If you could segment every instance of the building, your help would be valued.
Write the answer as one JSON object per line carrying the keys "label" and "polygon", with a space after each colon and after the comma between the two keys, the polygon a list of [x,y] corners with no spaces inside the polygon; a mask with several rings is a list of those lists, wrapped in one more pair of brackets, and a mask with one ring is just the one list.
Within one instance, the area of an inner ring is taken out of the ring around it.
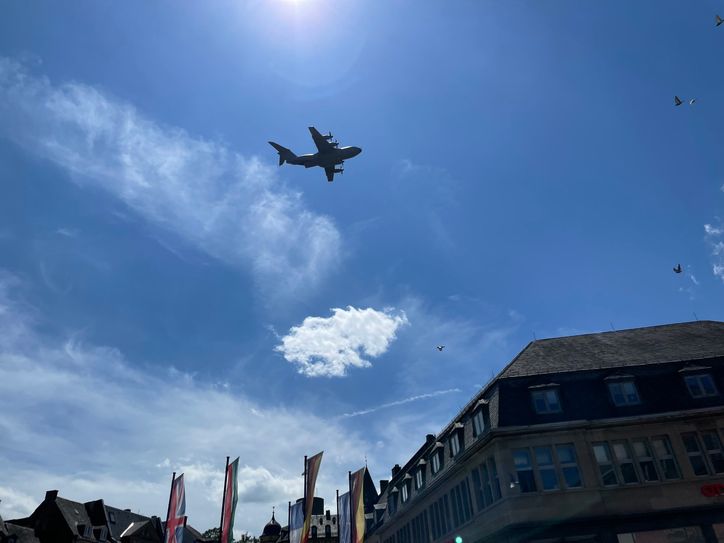
{"label": "building", "polygon": [[[338,514],[332,514],[330,510],[324,508],[324,498],[314,497],[310,522],[309,541],[320,543],[335,543],[339,542],[338,523]],[[288,525],[281,527],[276,520],[273,511],[272,517],[265,527],[260,538],[260,543],[289,543]],[[368,471],[365,467],[365,474],[363,490],[363,498],[366,516],[371,523],[375,504],[380,496]],[[297,503],[304,499],[300,498]]]}
{"label": "building", "polygon": [[[162,543],[164,523],[157,517],[147,517],[133,513],[128,509],[120,509],[108,506],[101,500],[80,503],[60,497],[57,490],[48,490],[43,501],[29,517],[4,522],[0,518],[0,543],[11,542],[14,534],[18,543],[30,542],[49,543],[94,543],[98,542],[119,543]],[[185,543],[205,542],[200,533],[190,526],[184,528],[184,539]]]}
{"label": "building", "polygon": [[459,541],[467,543],[564,542],[643,543],[724,542],[724,323],[703,321],[533,341],[488,384],[450,422],[437,436],[430,435],[404,466],[393,467],[391,480],[383,486],[367,541],[375,543],[433,543]]}

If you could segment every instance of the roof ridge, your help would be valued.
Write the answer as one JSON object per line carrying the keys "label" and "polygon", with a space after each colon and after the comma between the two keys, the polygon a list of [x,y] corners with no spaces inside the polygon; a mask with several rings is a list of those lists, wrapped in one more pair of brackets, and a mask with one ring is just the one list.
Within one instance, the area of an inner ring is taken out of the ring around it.
{"label": "roof ridge", "polygon": [[719,321],[707,319],[701,319],[703,320],[690,321],[686,321],[678,323],[673,323],[634,327],[617,330],[604,330],[597,332],[590,332],[545,338],[538,339],[531,342],[532,343],[538,343],[563,339],[608,334],[614,334],[639,330],[643,330],[659,328],[676,327],[684,325],[697,325],[706,323],[724,325],[724,321]]}

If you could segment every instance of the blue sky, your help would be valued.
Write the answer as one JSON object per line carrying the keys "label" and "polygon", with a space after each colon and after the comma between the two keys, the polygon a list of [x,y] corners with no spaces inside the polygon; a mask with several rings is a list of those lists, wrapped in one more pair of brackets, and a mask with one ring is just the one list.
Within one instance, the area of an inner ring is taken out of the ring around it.
{"label": "blue sky", "polygon": [[[169,2],[6,2],[0,22],[0,325],[0,465],[0,514],[7,518],[29,513],[51,486],[73,500],[97,499],[154,515],[162,512],[171,470],[187,472],[190,523],[204,530],[217,522],[224,455],[240,455],[242,484],[237,527],[258,534],[271,511],[301,493],[301,456],[325,449],[319,492],[328,500],[366,456],[376,480],[416,449],[427,432],[437,432],[483,383],[535,338],[692,320],[724,318],[724,167],[721,162],[724,78],[719,66],[724,29],[715,27],[716,2],[623,1],[395,2],[269,0],[181,4]],[[270,138],[300,153],[314,150],[306,128],[312,125],[364,150],[331,185],[320,171],[278,165]],[[674,94],[698,102],[673,107]],[[678,261],[686,273],[672,274]]]}

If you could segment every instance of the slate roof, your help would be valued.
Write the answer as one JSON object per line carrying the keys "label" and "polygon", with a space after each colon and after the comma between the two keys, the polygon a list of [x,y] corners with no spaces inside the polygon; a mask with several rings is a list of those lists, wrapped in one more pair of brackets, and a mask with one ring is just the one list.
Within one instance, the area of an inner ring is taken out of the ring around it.
{"label": "slate roof", "polygon": [[539,340],[531,342],[499,375],[497,379],[506,378],[611,368],[625,366],[637,366],[724,357],[724,322],[712,321],[699,321],[684,323]]}
{"label": "slate roof", "polygon": [[[131,523],[149,521],[149,517],[106,505],[105,508],[110,533],[114,539],[120,539],[121,535]],[[115,522],[111,522],[111,518],[115,518]]]}
{"label": "slate roof", "polygon": [[91,528],[92,524],[84,505],[84,504],[56,496],[55,501],[56,505],[66,521],[67,524],[72,531],[77,534],[77,525],[82,524]]}
{"label": "slate roof", "polygon": [[15,543],[40,543],[40,540],[36,537],[32,528],[25,527],[8,523],[6,526],[8,535],[11,536],[15,535],[17,538]]}

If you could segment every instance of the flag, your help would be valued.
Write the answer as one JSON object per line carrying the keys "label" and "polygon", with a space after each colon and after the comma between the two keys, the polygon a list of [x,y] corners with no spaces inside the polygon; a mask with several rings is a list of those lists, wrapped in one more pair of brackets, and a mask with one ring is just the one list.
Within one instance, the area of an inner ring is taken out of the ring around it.
{"label": "flag", "polygon": [[165,538],[165,543],[183,543],[183,533],[186,522],[185,513],[185,493],[183,475],[183,474],[173,480],[169,504],[168,515],[166,523]]}
{"label": "flag", "polygon": [[304,503],[303,500],[296,503],[290,507],[289,518],[289,543],[300,543],[304,527]]}
{"label": "flag", "polygon": [[304,527],[303,527],[301,543],[307,543],[309,538],[309,533],[311,525],[311,517],[313,506],[313,501],[317,476],[320,468],[323,451],[316,455],[307,459],[305,470],[306,477],[305,482],[305,508]]}
{"label": "flag", "polygon": [[350,482],[351,516],[351,543],[360,543],[364,542],[365,530],[364,493],[364,484],[366,468],[362,468],[351,475]]}
{"label": "flag", "polygon": [[237,483],[238,465],[239,457],[235,461],[227,465],[226,472],[226,485],[224,491],[220,543],[233,543],[233,528],[236,505],[237,505]]}
{"label": "flag", "polygon": [[351,530],[350,515],[351,511],[350,498],[350,493],[347,492],[339,496],[338,509],[339,543],[351,543]]}

